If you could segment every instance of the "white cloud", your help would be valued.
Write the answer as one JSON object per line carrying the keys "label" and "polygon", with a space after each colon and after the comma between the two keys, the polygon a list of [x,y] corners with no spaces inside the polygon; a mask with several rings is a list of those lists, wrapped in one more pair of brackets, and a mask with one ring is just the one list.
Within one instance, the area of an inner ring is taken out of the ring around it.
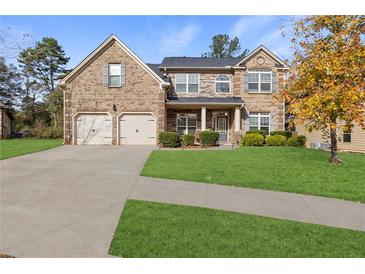
{"label": "white cloud", "polygon": [[169,28],[166,32],[163,32],[163,36],[161,40],[161,48],[164,54],[164,55],[168,55],[179,54],[191,43],[200,31],[200,27],[195,24],[189,24],[179,29],[173,26]]}
{"label": "white cloud", "polygon": [[289,38],[284,36],[283,38],[282,34],[283,30],[279,28],[273,31],[268,33],[261,38],[259,39],[258,44],[262,44],[269,48],[272,52],[279,56],[279,57],[286,58],[290,57],[291,53],[291,44]]}
{"label": "white cloud", "polygon": [[241,16],[236,22],[233,26],[230,32],[230,35],[239,37],[251,31],[261,29],[269,25],[276,18],[272,16]]}
{"label": "white cloud", "polygon": [[280,29],[275,29],[275,30],[263,36],[258,42],[260,44],[264,44],[264,45],[272,42],[276,40],[284,38],[282,36],[282,30]]}

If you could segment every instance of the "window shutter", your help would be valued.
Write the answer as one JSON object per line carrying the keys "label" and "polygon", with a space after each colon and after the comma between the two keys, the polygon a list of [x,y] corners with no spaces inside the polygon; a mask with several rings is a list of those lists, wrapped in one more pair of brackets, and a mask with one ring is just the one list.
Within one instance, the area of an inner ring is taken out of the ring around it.
{"label": "window shutter", "polygon": [[126,84],[126,75],[125,64],[120,64],[121,68],[120,70],[121,72],[121,86],[125,86]]}
{"label": "window shutter", "polygon": [[109,66],[108,64],[104,64],[103,67],[103,86],[106,86],[106,88],[109,84]]}
{"label": "window shutter", "polygon": [[248,72],[246,72],[248,71],[244,72],[243,80],[244,84],[244,92],[248,92]]}
{"label": "window shutter", "polygon": [[272,74],[272,92],[277,92],[278,89],[277,84],[277,74],[278,73],[274,72]]}

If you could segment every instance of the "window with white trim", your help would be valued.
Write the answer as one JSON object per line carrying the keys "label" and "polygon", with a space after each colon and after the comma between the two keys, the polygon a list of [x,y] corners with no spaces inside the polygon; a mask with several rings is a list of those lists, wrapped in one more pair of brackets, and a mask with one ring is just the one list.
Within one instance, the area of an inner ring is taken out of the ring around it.
{"label": "window with white trim", "polygon": [[248,92],[257,92],[268,93],[272,92],[272,73],[269,71],[249,71],[248,74]]}
{"label": "window with white trim", "polygon": [[251,112],[249,115],[249,130],[264,130],[268,135],[270,131],[270,113],[256,112]]}
{"label": "window with white trim", "polygon": [[188,73],[188,74],[177,73],[175,76],[176,86],[175,88],[176,92],[194,93],[198,92],[199,86],[199,74]]}
{"label": "window with white trim", "polygon": [[197,115],[195,114],[188,113],[186,114],[178,114],[177,117],[177,132],[182,135],[185,134],[193,134],[196,132],[197,122]]}
{"label": "window with white trim", "polygon": [[108,71],[108,81],[109,87],[119,87],[125,84],[125,69],[124,65],[120,64],[109,64]]}
{"label": "window with white trim", "polygon": [[215,83],[215,88],[217,93],[229,93],[230,91],[230,80],[229,76],[225,75],[220,75],[216,78]]}

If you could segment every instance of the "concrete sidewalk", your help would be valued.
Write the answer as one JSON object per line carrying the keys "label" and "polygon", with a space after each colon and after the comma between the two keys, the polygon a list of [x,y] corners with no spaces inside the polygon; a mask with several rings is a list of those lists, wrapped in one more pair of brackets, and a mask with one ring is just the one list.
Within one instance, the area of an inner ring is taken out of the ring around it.
{"label": "concrete sidewalk", "polygon": [[139,177],[128,198],[134,199],[203,207],[270,217],[337,227],[363,231],[365,231],[365,204],[329,198],[290,193],[244,188],[218,185],[183,181],[149,178],[147,177]]}

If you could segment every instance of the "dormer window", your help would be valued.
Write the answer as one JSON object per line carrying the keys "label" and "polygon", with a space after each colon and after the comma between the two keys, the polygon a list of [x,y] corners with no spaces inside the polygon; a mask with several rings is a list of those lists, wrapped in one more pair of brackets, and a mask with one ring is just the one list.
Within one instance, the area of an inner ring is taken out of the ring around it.
{"label": "dormer window", "polygon": [[225,75],[219,75],[216,79],[215,84],[215,88],[217,93],[229,93],[230,91],[230,80],[229,76]]}
{"label": "dormer window", "polygon": [[272,92],[272,72],[268,71],[248,71],[248,92],[257,92],[268,93]]}

